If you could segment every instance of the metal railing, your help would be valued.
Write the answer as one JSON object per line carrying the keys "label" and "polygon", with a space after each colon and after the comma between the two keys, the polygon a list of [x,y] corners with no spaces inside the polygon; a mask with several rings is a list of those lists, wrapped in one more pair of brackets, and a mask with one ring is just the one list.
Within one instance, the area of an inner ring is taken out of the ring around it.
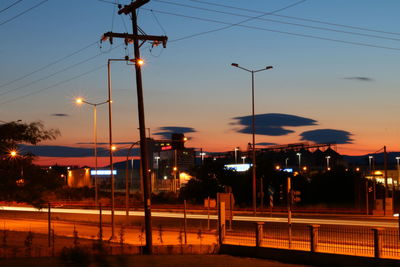
{"label": "metal railing", "polygon": [[308,251],[315,252],[338,254],[382,258],[400,259],[400,243],[399,230],[394,228],[371,228],[365,227],[317,225],[292,224],[290,232],[288,225],[276,223],[256,223],[252,229],[236,229],[232,231],[227,231],[223,241],[224,244],[265,247]]}

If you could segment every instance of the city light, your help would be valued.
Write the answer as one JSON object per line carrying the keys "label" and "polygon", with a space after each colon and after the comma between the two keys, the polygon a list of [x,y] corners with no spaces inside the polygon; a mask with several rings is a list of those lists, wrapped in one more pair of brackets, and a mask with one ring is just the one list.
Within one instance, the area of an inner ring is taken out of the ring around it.
{"label": "city light", "polygon": [[10,152],[10,156],[12,157],[16,157],[18,153],[16,152],[18,151],[13,150],[11,151]]}

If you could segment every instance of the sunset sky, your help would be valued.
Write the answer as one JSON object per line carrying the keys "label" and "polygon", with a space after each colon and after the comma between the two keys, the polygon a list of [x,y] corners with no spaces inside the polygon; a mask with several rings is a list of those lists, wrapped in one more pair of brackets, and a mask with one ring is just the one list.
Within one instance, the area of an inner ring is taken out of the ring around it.
{"label": "sunset sky", "polygon": [[[168,35],[167,49],[147,43],[142,46],[141,51],[145,64],[142,68],[145,98],[146,124],[154,138],[158,139],[171,132],[183,130],[190,139],[187,146],[210,151],[228,151],[237,146],[244,150],[251,141],[251,74],[230,65],[234,62],[248,69],[260,69],[271,64],[274,68],[255,74],[255,102],[257,133],[257,141],[260,145],[305,142],[336,142],[339,153],[353,155],[373,153],[386,145],[389,151],[400,151],[400,119],[398,115],[400,103],[399,65],[400,59],[399,0],[343,0],[329,1],[307,0],[251,0],[152,0],[138,12],[139,25],[149,35]],[[62,135],[55,140],[41,143],[34,153],[42,157],[41,164],[82,164],[78,157],[89,155],[92,141],[93,110],[91,106],[75,106],[75,97],[82,97],[93,104],[107,100],[107,59],[132,56],[132,46],[125,47],[122,40],[115,39],[112,46],[109,42],[99,43],[101,35],[106,32],[131,32],[131,23],[128,16],[118,15],[115,3],[127,4],[131,1],[95,0],[33,0],[27,1],[1,0],[0,5],[0,121],[21,120],[25,122],[42,121],[46,127],[59,129]],[[126,148],[139,139],[135,78],[133,67],[121,62],[113,62],[112,68],[114,140],[120,148]],[[108,141],[107,106],[98,106],[98,141],[103,144]]]}

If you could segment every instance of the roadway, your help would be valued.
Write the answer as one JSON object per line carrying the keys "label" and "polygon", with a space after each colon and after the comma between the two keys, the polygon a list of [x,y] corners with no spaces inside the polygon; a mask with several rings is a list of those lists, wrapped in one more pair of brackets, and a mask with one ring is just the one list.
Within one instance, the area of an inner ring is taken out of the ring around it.
{"label": "roadway", "polygon": [[[297,224],[310,224],[331,225],[372,227],[395,228],[399,227],[399,222],[396,217],[380,217],[361,215],[345,215],[307,214],[294,214],[292,218],[292,223]],[[282,223],[287,223],[287,217],[281,213],[272,216],[268,215],[263,216],[241,215],[236,215],[232,218],[234,223],[247,222],[259,222]],[[59,208],[52,208],[51,210],[52,214],[72,214],[77,216],[86,215],[95,216],[99,214],[99,211],[95,209]],[[38,210],[38,209],[31,207],[7,206],[0,206],[0,211],[24,213],[47,213],[47,209]],[[175,219],[179,219],[180,220],[184,218],[183,212],[165,211],[152,211],[152,218]],[[213,214],[208,215],[206,214],[192,213],[193,211],[187,213],[187,219],[192,221],[195,220],[207,220],[208,218],[212,221],[217,221],[217,215]],[[129,211],[129,218],[135,217],[140,218],[144,216],[143,211]],[[124,218],[126,214],[126,211],[116,210],[115,213],[115,217]],[[111,214],[110,210],[103,210],[102,213],[105,217]]]}

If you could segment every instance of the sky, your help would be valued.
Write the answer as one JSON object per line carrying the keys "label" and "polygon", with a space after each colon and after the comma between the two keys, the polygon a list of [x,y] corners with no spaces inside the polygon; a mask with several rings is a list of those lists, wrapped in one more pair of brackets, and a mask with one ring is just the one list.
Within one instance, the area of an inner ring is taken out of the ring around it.
{"label": "sky", "polygon": [[[138,10],[138,24],[147,35],[168,35],[167,48],[146,43],[141,46],[141,53],[145,63],[142,69],[146,118],[146,125],[152,137],[160,140],[175,131],[184,132],[190,139],[187,146],[211,152],[233,150],[235,146],[245,150],[251,139],[251,73],[231,66],[233,62],[248,70],[258,70],[270,65],[274,68],[255,73],[255,95],[256,141],[260,146],[304,142],[336,142],[338,153],[350,155],[361,155],[376,152],[386,145],[389,151],[399,151],[400,120],[398,114],[400,94],[398,74],[400,58],[399,0],[345,0],[327,1],[315,0],[152,0]],[[42,121],[46,128],[60,129],[61,135],[55,140],[42,142],[34,149],[41,164],[82,164],[90,161],[93,136],[93,108],[89,105],[77,106],[73,100],[79,96],[92,103],[100,103],[107,100],[107,59],[133,58],[132,45],[125,46],[122,40],[114,39],[112,45],[107,41],[100,43],[101,34],[109,31],[125,33],[132,30],[129,16],[117,14],[118,8],[116,3],[129,5],[130,1],[97,0],[1,0],[0,5],[0,31],[2,38],[0,46],[0,121],[21,120],[25,122]],[[136,90],[134,67],[123,62],[113,62],[111,67],[113,98],[113,138],[119,149],[126,151],[130,143],[139,140]],[[98,109],[98,143],[108,142],[108,107],[101,104]],[[106,156],[101,163],[106,164]]]}

